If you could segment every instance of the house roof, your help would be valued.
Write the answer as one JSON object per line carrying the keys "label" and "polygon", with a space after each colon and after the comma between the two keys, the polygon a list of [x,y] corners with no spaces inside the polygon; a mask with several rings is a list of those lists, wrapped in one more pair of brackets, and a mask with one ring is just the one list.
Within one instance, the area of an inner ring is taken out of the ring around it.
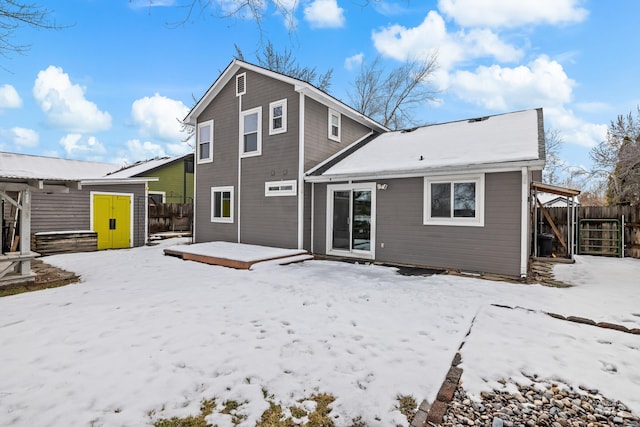
{"label": "house roof", "polygon": [[11,180],[37,180],[60,181],[78,181],[86,179],[94,179],[102,177],[108,173],[118,168],[117,164],[73,160],[4,152],[0,152],[0,179]]}
{"label": "house roof", "polygon": [[344,177],[385,176],[405,176],[409,174],[423,174],[428,172],[477,169],[492,167],[514,166],[524,164],[541,168],[544,164],[542,109],[534,109],[511,113],[425,126],[413,129],[383,133],[372,139],[355,151],[349,152],[341,159],[330,159],[334,164],[327,168],[328,160],[307,173],[309,181],[325,181]]}
{"label": "house roof", "polygon": [[126,178],[135,177],[145,173],[149,173],[158,168],[169,165],[176,162],[193,155],[193,152],[185,155],[172,157],[163,157],[140,161],[122,168],[106,175],[110,178]]}
{"label": "house roof", "polygon": [[227,67],[212,85],[205,94],[185,117],[184,121],[192,125],[196,124],[197,118],[207,106],[236,74],[239,70],[244,69],[264,75],[293,85],[295,90],[349,117],[358,122],[379,132],[383,132],[389,130],[384,126],[362,114],[335,98],[319,89],[307,82],[278,73],[267,69],[235,58]]}

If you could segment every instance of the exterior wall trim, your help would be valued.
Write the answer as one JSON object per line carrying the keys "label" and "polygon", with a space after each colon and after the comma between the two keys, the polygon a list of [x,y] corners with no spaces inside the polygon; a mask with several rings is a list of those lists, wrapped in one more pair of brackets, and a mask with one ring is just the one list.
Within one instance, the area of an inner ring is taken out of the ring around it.
{"label": "exterior wall trim", "polygon": [[528,253],[529,219],[529,172],[526,167],[522,167],[521,172],[521,238],[521,245],[520,249],[521,253],[520,266],[520,275],[523,279],[527,276],[528,264]]}
{"label": "exterior wall trim", "polygon": [[303,249],[304,243],[304,188],[304,170],[305,148],[305,96],[302,92],[299,95],[299,138],[298,161],[298,189],[297,212],[297,249]]}

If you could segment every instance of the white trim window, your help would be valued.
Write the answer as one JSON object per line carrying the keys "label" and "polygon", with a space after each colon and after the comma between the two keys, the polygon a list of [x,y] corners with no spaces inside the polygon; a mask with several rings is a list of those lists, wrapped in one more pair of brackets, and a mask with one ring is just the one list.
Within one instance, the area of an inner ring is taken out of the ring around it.
{"label": "white trim window", "polygon": [[269,134],[273,135],[287,132],[287,98],[282,100],[276,101],[269,104]]}
{"label": "white trim window", "polygon": [[476,226],[484,227],[484,175],[446,177],[424,177],[424,216],[423,221],[424,225]]}
{"label": "white trim window", "polygon": [[261,156],[262,140],[262,124],[261,119],[262,107],[258,107],[256,108],[241,112],[240,121],[240,135],[241,157]]}
{"label": "white trim window", "polygon": [[333,110],[329,109],[328,112],[328,138],[335,141],[340,142],[341,140],[341,114]]}
{"label": "white trim window", "polygon": [[153,191],[149,190],[148,193],[148,199],[149,203],[155,203],[153,204],[162,203],[166,203],[166,192],[162,191]]}
{"label": "white trim window", "polygon": [[265,197],[286,196],[297,196],[297,180],[288,180],[286,181],[277,181],[265,182]]}
{"label": "white trim window", "polygon": [[198,124],[197,129],[197,153],[198,163],[208,163],[213,161],[213,146],[214,124],[213,120],[209,120]]}
{"label": "white trim window", "polygon": [[211,187],[211,222],[226,223],[234,223],[234,186],[223,186],[221,187]]}

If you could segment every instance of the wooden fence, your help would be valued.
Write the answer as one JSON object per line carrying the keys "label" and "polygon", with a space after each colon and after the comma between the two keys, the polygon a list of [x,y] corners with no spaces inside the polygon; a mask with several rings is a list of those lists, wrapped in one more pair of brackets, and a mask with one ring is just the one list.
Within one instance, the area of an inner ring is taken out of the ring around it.
{"label": "wooden fence", "polygon": [[165,204],[149,204],[149,233],[152,234],[162,232],[191,232],[193,221],[193,204],[163,203]]}
{"label": "wooden fence", "polygon": [[[576,208],[577,222],[581,220],[613,219],[622,220],[623,215],[625,226],[620,230],[620,235],[624,240],[624,256],[640,258],[640,206],[585,206]],[[612,222],[604,222],[599,225],[590,222],[583,222],[584,227],[582,237],[595,239],[601,238],[605,241],[613,241],[618,233],[617,225]],[[549,215],[554,222],[562,236],[567,236],[567,207],[546,208]],[[553,248],[555,253],[563,254],[564,250],[555,238]],[[541,229],[543,233],[553,233],[544,219],[544,224]],[[576,223],[575,243],[579,242],[578,228]],[[602,250],[609,255],[615,254],[613,249],[609,250]],[[597,227],[601,231],[595,231]]]}

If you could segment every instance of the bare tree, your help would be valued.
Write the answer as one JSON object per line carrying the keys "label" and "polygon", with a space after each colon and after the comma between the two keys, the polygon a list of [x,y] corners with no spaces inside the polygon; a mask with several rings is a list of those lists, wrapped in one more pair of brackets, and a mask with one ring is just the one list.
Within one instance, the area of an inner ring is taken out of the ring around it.
{"label": "bare tree", "polygon": [[11,53],[23,53],[31,47],[26,44],[17,44],[12,41],[14,31],[21,27],[25,26],[40,29],[61,29],[51,17],[52,11],[36,4],[26,3],[22,1],[12,0],[2,0],[0,3],[0,55],[7,57]]}
{"label": "bare tree", "polygon": [[565,162],[560,157],[560,150],[563,143],[564,142],[558,130],[556,129],[545,129],[545,144],[546,162],[543,171],[543,182],[554,185],[558,185],[560,182],[560,175],[565,166]]}
{"label": "bare tree", "polygon": [[414,117],[414,110],[435,98],[436,91],[430,85],[432,76],[437,69],[437,52],[432,52],[425,60],[409,60],[389,71],[384,68],[379,56],[369,64],[363,63],[360,72],[352,86],[352,90],[348,91],[348,97],[353,108],[365,115],[392,129],[399,129],[416,124]]}
{"label": "bare tree", "polygon": [[612,204],[629,204],[636,205],[640,204],[640,120],[640,106],[637,106],[637,118],[630,112],[627,116],[619,115],[616,120],[610,123],[606,139],[592,149],[590,154],[595,166],[593,173],[605,178],[607,182],[607,203]]}
{"label": "bare tree", "polygon": [[[326,92],[330,88],[333,69],[330,69],[322,74],[318,74],[316,67],[301,66],[293,55],[292,51],[286,48],[282,52],[278,52],[274,49],[273,44],[269,41],[260,52],[256,53],[256,59],[259,65],[265,68],[309,83]],[[244,60],[244,55],[239,47],[235,45],[237,59]]]}
{"label": "bare tree", "polygon": [[[236,0],[230,1],[208,0],[183,0],[179,7],[184,9],[184,17],[180,20],[169,25],[175,27],[188,23],[198,15],[208,14],[214,16],[222,18],[249,18],[254,20],[262,33],[262,21],[264,17],[275,13],[280,14],[286,22],[288,28],[294,28],[295,19],[294,15],[299,1],[283,0]],[[151,10],[156,0],[147,0]],[[135,0],[129,0],[131,3]]]}

